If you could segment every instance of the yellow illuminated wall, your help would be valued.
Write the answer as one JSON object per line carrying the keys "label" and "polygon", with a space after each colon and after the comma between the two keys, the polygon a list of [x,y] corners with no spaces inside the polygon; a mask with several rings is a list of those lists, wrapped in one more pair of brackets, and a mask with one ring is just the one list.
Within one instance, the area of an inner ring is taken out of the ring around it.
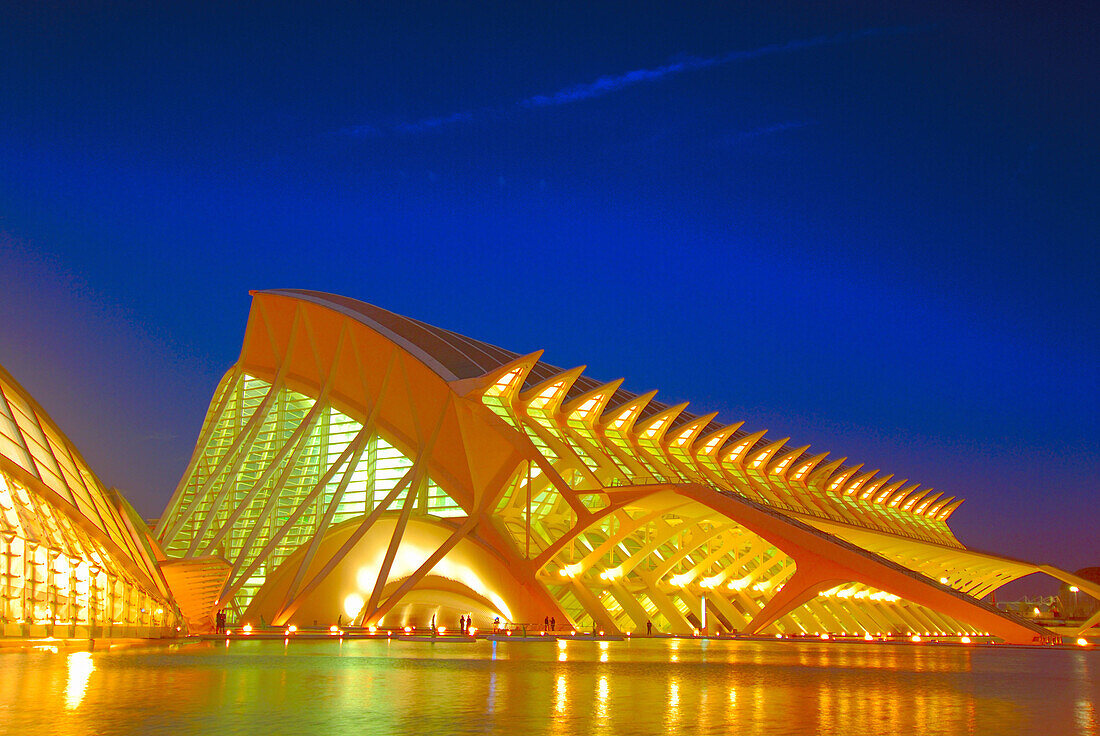
{"label": "yellow illuminated wall", "polygon": [[[229,591],[218,604],[240,618],[272,572],[302,545],[323,538],[329,529],[367,515],[388,499],[413,463],[378,431],[363,433],[364,425],[334,407],[286,387],[274,388],[271,382],[232,370],[218,389],[203,431],[208,440],[158,527],[167,554],[174,557],[216,555],[233,563]],[[413,514],[442,518],[466,515],[431,478],[413,490]],[[411,489],[398,489],[391,502],[400,508]]]}
{"label": "yellow illuminated wall", "polygon": [[177,618],[141,521],[121,497],[103,486],[49,418],[6,371],[0,368],[0,594],[0,618],[5,636],[52,636],[59,638],[174,635]]}

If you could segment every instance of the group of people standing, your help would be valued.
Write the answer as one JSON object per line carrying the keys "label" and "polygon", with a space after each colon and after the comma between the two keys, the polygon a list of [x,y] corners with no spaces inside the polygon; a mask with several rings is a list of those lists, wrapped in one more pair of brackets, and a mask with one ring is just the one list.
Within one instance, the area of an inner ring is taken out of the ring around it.
{"label": "group of people standing", "polygon": [[[227,632],[227,613],[226,609],[222,609],[216,612],[216,632],[219,634]],[[472,615],[467,615],[463,614],[460,618],[460,629],[462,633],[468,635],[473,627]],[[555,631],[556,627],[556,620],[554,616],[548,616],[544,618],[544,631]],[[652,636],[653,630],[652,621],[646,621],[646,634]],[[431,623],[431,632],[436,630],[435,615],[433,615]],[[499,629],[499,616],[496,620],[496,625]],[[595,633],[595,622],[593,622],[593,633]],[[342,623],[342,615],[338,620]],[[316,620],[314,624],[316,627]]]}

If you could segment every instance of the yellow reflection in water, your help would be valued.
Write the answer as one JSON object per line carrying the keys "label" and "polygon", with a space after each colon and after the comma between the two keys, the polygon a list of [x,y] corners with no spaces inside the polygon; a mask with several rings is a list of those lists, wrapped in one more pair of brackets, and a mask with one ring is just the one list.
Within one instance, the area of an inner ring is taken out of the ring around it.
{"label": "yellow reflection in water", "polygon": [[[497,695],[497,679],[495,671],[489,677],[488,689],[485,712],[491,714],[495,711]],[[495,641],[494,643],[494,657],[495,655]]]}
{"label": "yellow reflection in water", "polygon": [[681,688],[678,680],[675,676],[670,679],[668,688],[667,701],[665,709],[665,731],[668,733],[675,733],[679,732],[681,716],[680,708],[681,698]]}
{"label": "yellow reflection in water", "polygon": [[70,710],[77,709],[84,697],[90,676],[94,670],[94,666],[91,653],[87,652],[74,652],[68,655],[67,662],[68,676],[65,694],[66,708]]}
{"label": "yellow reflection in water", "polygon": [[818,717],[825,723],[833,723],[835,719],[835,714],[833,708],[833,689],[830,683],[826,682],[819,686],[818,693]]}
{"label": "yellow reflection in water", "polygon": [[1097,735],[1097,716],[1094,704],[1089,700],[1083,698],[1076,701],[1075,714],[1075,718],[1081,733],[1093,736]]}
{"label": "yellow reflection in water", "polygon": [[[697,643],[644,640],[599,646],[573,640],[569,662],[556,662],[567,647],[499,645],[495,663],[489,645],[390,644],[384,641],[343,642],[344,659],[335,660],[340,643],[299,641],[284,659],[282,641],[234,642],[228,651],[221,641],[179,647],[54,655],[0,653],[0,734],[84,736],[103,732],[105,723],[121,733],[144,733],[152,718],[164,726],[158,731],[184,736],[205,733],[246,735],[302,732],[305,722],[314,733],[344,733],[369,710],[371,724],[357,734],[448,733],[459,721],[471,732],[505,736],[518,734],[709,733],[768,736],[779,723],[790,734],[884,734],[935,733],[952,736],[1040,733],[1100,736],[1097,661],[1092,653],[920,647],[760,642],[710,642],[707,663]],[[616,665],[598,664],[592,653],[616,652]],[[668,666],[671,653],[679,654],[679,664]]]}
{"label": "yellow reflection in water", "polygon": [[606,676],[601,676],[598,682],[597,691],[596,713],[597,725],[601,730],[608,725],[609,715],[608,701],[609,697],[609,684]]}
{"label": "yellow reflection in water", "polygon": [[1080,732],[1089,736],[1096,736],[1100,731],[1095,703],[1091,693],[1080,686],[1092,681],[1087,660],[1083,654],[1078,652],[1075,657],[1075,667],[1076,681],[1079,685],[1081,694],[1076,700],[1074,710],[1074,719]]}

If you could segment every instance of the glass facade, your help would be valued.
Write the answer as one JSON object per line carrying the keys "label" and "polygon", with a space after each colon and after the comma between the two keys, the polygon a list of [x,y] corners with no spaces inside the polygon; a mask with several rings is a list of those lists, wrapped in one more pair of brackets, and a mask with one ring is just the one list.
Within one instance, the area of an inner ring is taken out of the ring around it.
{"label": "glass facade", "polygon": [[[704,483],[720,493],[733,494],[813,521],[824,519],[850,526],[961,548],[943,519],[919,513],[914,506],[899,510],[883,502],[890,494],[857,496],[858,485],[844,492],[845,471],[813,477],[802,452],[755,446],[759,437],[730,438],[734,432],[709,427],[709,435],[699,440],[714,415],[675,424],[683,407],[668,408],[640,419],[652,395],[634,398],[616,408],[605,409],[619,383],[609,384],[562,402],[579,372],[569,372],[534,386],[524,385],[525,369],[515,367],[487,386],[479,400],[526,438],[587,509],[597,511],[608,506],[607,488],[670,483]],[[795,570],[794,561],[757,536],[700,506],[680,504],[656,516],[650,510],[625,506],[617,512],[591,521],[545,562],[538,576],[578,628],[589,628],[610,620],[618,628],[639,629],[648,622],[661,631],[701,628],[702,597],[710,597],[710,630],[743,630]],[[895,598],[872,597],[857,585],[841,597],[808,603],[775,622],[775,631],[788,634],[834,631],[932,630],[974,633],[975,628]],[[538,465],[520,465],[498,500],[494,521],[504,529],[521,555],[537,558],[577,525],[577,510]],[[866,612],[857,616],[832,610],[856,600]],[[990,584],[966,579],[972,593]]]}
{"label": "glass facade", "polygon": [[[178,558],[218,555],[234,565],[228,587],[232,594],[220,602],[239,617],[273,571],[302,546],[322,536],[331,528],[368,515],[391,494],[414,463],[378,431],[363,432],[363,424],[326,403],[250,375],[232,371],[221,382],[201,431],[206,440],[197,450],[195,462],[158,525],[158,536],[167,555]],[[416,489],[402,488],[388,506],[399,510],[409,492],[417,493],[412,513],[443,519],[466,514],[437,483],[430,479]]]}
{"label": "glass facade", "polygon": [[178,619],[155,566],[153,552],[142,532],[144,524],[117,494],[105,489],[49,418],[9,375],[0,368],[0,620],[3,636],[52,636],[56,638],[175,635]]}

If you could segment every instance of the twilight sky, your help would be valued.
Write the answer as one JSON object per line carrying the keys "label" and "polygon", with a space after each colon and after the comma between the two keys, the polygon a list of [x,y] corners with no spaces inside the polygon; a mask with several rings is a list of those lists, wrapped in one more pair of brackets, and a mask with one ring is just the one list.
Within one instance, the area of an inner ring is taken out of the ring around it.
{"label": "twilight sky", "polygon": [[951,521],[965,544],[1073,569],[1099,563],[1100,269],[1100,57],[1094,35],[1100,12],[1086,3],[759,3],[757,7],[637,3],[388,3],[379,8],[310,4],[8,2],[0,14],[0,360],[47,409],[106,483],[118,486],[147,516],[159,515],[186,464],[215,382],[237,357],[252,289],[298,287],[344,294],[521,352],[546,348],[546,360],[645,391],[760,429],[968,499]]}

